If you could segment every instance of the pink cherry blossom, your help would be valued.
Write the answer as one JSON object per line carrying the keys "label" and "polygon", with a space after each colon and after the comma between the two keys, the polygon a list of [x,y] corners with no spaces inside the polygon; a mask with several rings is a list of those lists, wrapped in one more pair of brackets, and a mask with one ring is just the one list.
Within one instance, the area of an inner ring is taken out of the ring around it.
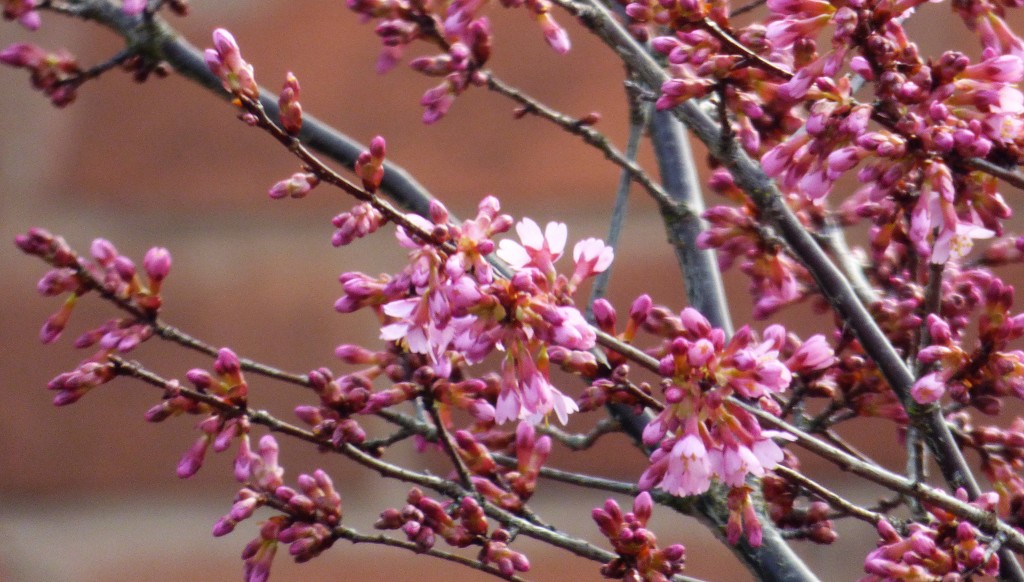
{"label": "pink cherry blossom", "polygon": [[519,270],[529,266],[536,268],[545,274],[554,273],[553,263],[559,259],[564,250],[568,233],[567,226],[563,223],[549,222],[542,233],[538,224],[530,218],[524,218],[516,226],[516,230],[522,244],[508,239],[501,240],[498,247],[497,255],[514,269]]}
{"label": "pink cherry blossom", "polygon": [[600,239],[594,238],[588,238],[577,242],[573,250],[573,259],[575,263],[574,271],[570,281],[570,286],[575,286],[587,278],[605,271],[611,264],[614,258],[614,250]]}
{"label": "pink cherry blossom", "polygon": [[919,379],[911,388],[911,394],[916,402],[923,404],[929,404],[938,401],[945,392],[946,388],[938,373],[930,373]]}

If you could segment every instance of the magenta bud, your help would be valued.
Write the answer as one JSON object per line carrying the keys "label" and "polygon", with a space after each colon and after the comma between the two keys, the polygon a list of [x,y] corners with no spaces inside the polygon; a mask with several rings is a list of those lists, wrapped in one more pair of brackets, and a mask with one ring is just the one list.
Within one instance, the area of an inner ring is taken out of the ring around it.
{"label": "magenta bud", "polygon": [[638,522],[643,525],[647,523],[651,516],[653,508],[653,504],[651,496],[646,490],[635,498],[633,507],[634,513]]}
{"label": "magenta bud", "polygon": [[319,408],[315,406],[305,405],[300,405],[295,408],[294,411],[297,417],[304,422],[312,426],[316,426],[323,422],[324,418]]}
{"label": "magenta bud", "polygon": [[375,136],[370,143],[370,152],[373,157],[381,160],[385,157],[386,149],[386,144],[385,139],[381,136]]}
{"label": "magenta bud", "polygon": [[529,561],[526,556],[520,553],[514,553],[511,557],[512,564],[515,570],[522,572],[526,572],[530,570],[530,565]]}
{"label": "magenta bud", "polygon": [[119,277],[125,282],[130,283],[136,275],[136,268],[133,261],[122,255],[115,258],[113,262],[114,269]]}
{"label": "magenta bud", "polygon": [[320,183],[319,178],[313,174],[305,172],[297,172],[290,177],[274,184],[268,192],[269,197],[273,199],[279,199],[287,197],[298,198],[304,197],[315,187]]}
{"label": "magenta bud", "polygon": [[171,256],[167,248],[155,247],[149,250],[144,258],[143,266],[146,273],[150,280],[157,283],[161,282],[168,275],[171,264]]}
{"label": "magenta bud", "polygon": [[54,398],[52,403],[56,406],[63,406],[75,403],[85,394],[86,390],[61,390]]}
{"label": "magenta bud", "polygon": [[38,47],[29,43],[16,43],[10,45],[0,52],[0,63],[15,67],[22,67],[35,68],[41,61],[45,57],[45,53]]}
{"label": "magenta bud", "polygon": [[215,371],[223,375],[228,375],[240,373],[241,369],[241,364],[236,354],[230,348],[221,348],[218,353],[218,356],[214,364]]}
{"label": "magenta bud", "polygon": [[230,55],[239,51],[239,47],[232,34],[225,29],[219,28],[213,32],[213,40],[215,49],[222,55]]}
{"label": "magenta bud", "polygon": [[515,573],[515,568],[511,558],[504,557],[497,560],[496,565],[501,573],[507,577],[512,577]]}
{"label": "magenta bud", "polygon": [[674,544],[662,549],[662,555],[668,560],[674,562],[681,560],[685,557],[685,547],[681,544]]}
{"label": "magenta bud", "polygon": [[179,478],[187,478],[193,476],[201,468],[209,442],[209,439],[204,435],[198,439],[192,447],[184,454],[177,467],[177,474]]}
{"label": "magenta bud", "polygon": [[315,511],[316,507],[315,503],[310,498],[305,495],[299,494],[293,494],[291,498],[287,501],[289,506],[305,514],[311,514]]}
{"label": "magenta bud", "polygon": [[599,328],[604,331],[609,333],[614,332],[616,324],[616,311],[609,301],[603,298],[598,298],[592,305],[592,311],[596,322]]}
{"label": "magenta bud", "polygon": [[280,118],[282,126],[289,135],[295,136],[299,134],[302,124],[302,107],[299,101],[300,89],[298,81],[292,72],[287,72],[286,79],[278,100],[280,112]]}
{"label": "magenta bud", "polygon": [[90,248],[91,253],[98,263],[102,265],[110,264],[119,254],[116,248],[109,240],[98,238],[93,241]]}
{"label": "magenta bud", "polygon": [[235,528],[236,522],[227,517],[221,517],[216,523],[213,528],[212,533],[213,537],[219,537],[231,533]]}
{"label": "magenta bud", "polygon": [[389,508],[382,512],[374,526],[377,529],[397,529],[401,527],[404,521],[399,511],[393,508]]}
{"label": "magenta bud", "polygon": [[340,359],[350,364],[369,364],[374,362],[376,358],[376,353],[361,346],[350,344],[342,344],[337,347],[334,354]]}
{"label": "magenta bud", "polygon": [[151,408],[145,413],[144,418],[147,422],[160,422],[168,418],[171,414],[171,409],[162,403]]}
{"label": "magenta bud", "polygon": [[252,515],[259,504],[257,497],[248,497],[237,502],[233,505],[228,517],[235,522],[239,522],[248,518]]}
{"label": "magenta bud", "polygon": [[147,0],[123,0],[122,5],[122,11],[129,16],[137,16],[143,13],[147,5]]}
{"label": "magenta bud", "polygon": [[206,370],[196,368],[186,372],[186,377],[197,389],[205,391],[209,389],[213,386],[214,380]]}
{"label": "magenta bud", "polygon": [[415,538],[419,533],[422,527],[421,523],[417,521],[406,521],[401,527],[402,531],[411,539]]}
{"label": "magenta bud", "polygon": [[437,224],[447,224],[449,220],[449,213],[446,207],[438,200],[435,199],[430,201],[429,210],[431,221]]}

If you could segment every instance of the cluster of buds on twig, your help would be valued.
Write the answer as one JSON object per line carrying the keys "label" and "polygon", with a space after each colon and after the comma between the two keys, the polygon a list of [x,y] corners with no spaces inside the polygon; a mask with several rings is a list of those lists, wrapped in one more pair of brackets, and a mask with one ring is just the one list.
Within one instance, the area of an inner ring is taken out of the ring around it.
{"label": "cluster of buds on twig", "polygon": [[133,261],[120,253],[108,240],[96,239],[91,246],[92,261],[76,256],[63,239],[41,229],[34,229],[16,238],[16,244],[26,253],[40,257],[53,267],[38,283],[37,288],[41,295],[48,297],[68,295],[61,307],[46,320],[40,332],[42,343],[53,343],[61,336],[80,297],[92,291],[99,292],[130,312],[130,317],[114,318],[80,335],[74,342],[76,348],[85,348],[98,345],[100,350],[73,371],[59,375],[50,382],[49,388],[58,392],[54,402],[58,405],[66,405],[76,401],[92,388],[108,381],[115,376],[113,368],[107,361],[107,356],[113,352],[128,352],[153,335],[152,323],[162,304],[160,288],[170,269],[171,257],[167,250],[157,247],[150,249],[143,260],[143,277],[139,273]]}
{"label": "cluster of buds on twig", "polygon": [[[932,523],[910,523],[907,534],[901,534],[887,521],[883,520],[878,523],[878,531],[881,537],[878,548],[868,555],[865,562],[865,570],[869,575],[862,580],[866,582],[879,582],[883,580],[908,580],[945,579],[956,580],[974,574],[996,576],[999,571],[999,557],[989,545],[991,541],[980,533],[974,525],[937,508],[927,507]],[[997,499],[996,493],[987,493],[971,504],[988,511],[995,510]],[[961,488],[957,493],[957,497],[966,502],[966,494]]]}
{"label": "cluster of buds on twig", "polygon": [[285,513],[271,518],[261,524],[258,536],[247,545],[243,552],[246,580],[265,580],[269,576],[270,566],[279,543],[288,544],[290,553],[298,563],[308,561],[333,545],[336,538],[332,529],[341,523],[342,517],[341,499],[330,478],[323,470],[317,469],[312,475],[302,474],[297,478],[298,490],[284,484],[284,469],[278,463],[279,448],[274,438],[268,434],[261,439],[257,451],[250,453],[245,474],[238,477],[246,484],[237,494],[231,511],[217,522],[213,529],[213,535],[222,536],[232,532],[238,523],[252,516],[255,510],[263,506],[270,506]]}
{"label": "cluster of buds on twig", "polygon": [[609,498],[602,508],[595,508],[591,513],[601,532],[611,543],[617,555],[612,561],[601,567],[601,574],[607,578],[620,579],[630,582],[665,582],[683,570],[686,552],[683,544],[675,544],[662,548],[658,547],[656,535],[645,527],[652,514],[653,504],[649,493],[643,492],[634,499],[633,511],[624,514],[617,502]]}
{"label": "cluster of buds on twig", "polygon": [[400,529],[422,552],[433,548],[438,536],[451,546],[461,548],[475,545],[481,547],[480,554],[481,562],[494,564],[503,575],[509,576],[529,570],[530,564],[525,555],[511,550],[508,546],[511,536],[503,529],[496,529],[488,535],[489,527],[484,511],[475,499],[467,496],[454,503],[443,504],[426,496],[418,488],[409,491],[406,505],[400,510],[392,508],[381,513],[375,527],[379,529],[391,530]]}
{"label": "cluster of buds on twig", "polygon": [[63,50],[49,52],[36,45],[29,43],[16,43],[0,51],[0,63],[15,67],[29,69],[32,87],[44,93],[57,108],[67,106],[75,100],[83,71],[74,56]]}

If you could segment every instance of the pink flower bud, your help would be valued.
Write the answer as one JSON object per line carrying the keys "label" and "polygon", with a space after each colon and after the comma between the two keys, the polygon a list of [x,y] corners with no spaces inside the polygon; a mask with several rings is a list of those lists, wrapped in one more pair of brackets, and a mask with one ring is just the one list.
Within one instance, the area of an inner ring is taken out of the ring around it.
{"label": "pink flower bud", "polygon": [[40,339],[43,344],[50,344],[56,341],[60,337],[68,322],[74,306],[77,300],[77,296],[73,294],[62,305],[60,309],[47,318],[40,331]]}
{"label": "pink flower bud", "polygon": [[13,43],[0,52],[0,63],[19,68],[37,68],[42,61],[46,57],[46,53],[39,47],[30,43]]}
{"label": "pink flower bud", "polygon": [[224,29],[216,29],[213,34],[214,49],[205,51],[204,57],[210,70],[221,79],[224,89],[230,93],[243,95],[254,100],[259,98],[259,90],[254,78],[254,70],[252,66],[242,59],[238,45],[231,33]]}
{"label": "pink flower bud", "polygon": [[206,451],[210,442],[209,436],[204,433],[183,456],[178,465],[177,470],[177,475],[181,478],[187,478],[193,476],[201,467],[203,463]]}
{"label": "pink flower bud", "polygon": [[650,495],[646,490],[637,496],[634,501],[633,510],[637,520],[642,525],[646,525],[651,516],[653,508],[653,503]]}
{"label": "pink flower bud", "polygon": [[320,179],[313,174],[306,172],[297,172],[287,179],[275,183],[267,194],[273,199],[280,199],[285,197],[300,198],[304,197],[315,187],[320,183]]}
{"label": "pink flower bud", "polygon": [[139,16],[145,9],[147,4],[147,0],[123,0],[122,7],[122,11],[129,16]]}
{"label": "pink flower bud", "polygon": [[148,251],[144,258],[143,266],[146,273],[152,283],[158,284],[164,280],[168,274],[172,263],[170,253],[166,248],[158,247],[154,247]]}
{"label": "pink flower bud", "polygon": [[289,72],[279,97],[280,118],[282,126],[289,135],[296,136],[299,134],[302,124],[302,107],[299,101],[300,87],[297,79],[293,73]]}
{"label": "pink flower bud", "polygon": [[931,373],[924,376],[915,383],[911,389],[911,394],[916,402],[922,404],[929,404],[938,401],[946,391],[945,383],[940,380],[937,373]]}

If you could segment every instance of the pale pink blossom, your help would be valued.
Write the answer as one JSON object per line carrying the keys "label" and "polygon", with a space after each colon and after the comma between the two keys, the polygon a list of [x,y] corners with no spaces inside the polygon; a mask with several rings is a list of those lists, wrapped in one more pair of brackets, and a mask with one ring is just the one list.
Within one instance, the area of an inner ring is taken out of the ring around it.
{"label": "pale pink blossom", "polygon": [[575,263],[574,272],[571,279],[571,285],[575,285],[589,277],[605,271],[611,264],[614,258],[614,250],[600,239],[594,238],[588,238],[577,242],[573,250],[573,259]]}
{"label": "pale pink blossom", "polygon": [[836,362],[833,350],[822,335],[818,334],[804,341],[801,345],[786,362],[786,366],[793,372],[801,373],[826,369]]}
{"label": "pale pink blossom", "polygon": [[911,394],[915,401],[921,404],[929,404],[938,401],[946,391],[945,384],[941,379],[939,373],[931,373],[922,377],[915,383],[911,389]]}
{"label": "pale pink blossom", "polygon": [[497,255],[514,269],[519,270],[529,266],[534,267],[546,274],[554,272],[553,263],[560,258],[565,248],[568,232],[565,223],[549,222],[542,233],[538,224],[530,218],[523,218],[516,226],[516,230],[522,244],[509,239],[502,240],[498,245]]}
{"label": "pale pink blossom", "polygon": [[950,260],[958,261],[968,254],[972,248],[974,239],[987,239],[996,235],[993,231],[969,222],[958,222],[955,229],[946,229],[937,237],[931,252],[931,264],[942,264]]}
{"label": "pale pink blossom", "polygon": [[673,495],[684,496],[703,493],[710,487],[712,475],[711,464],[706,447],[698,436],[693,434],[689,434],[676,442],[669,455],[667,472],[659,484],[660,488]]}
{"label": "pale pink blossom", "polygon": [[522,346],[512,346],[502,365],[502,385],[495,408],[495,421],[500,424],[510,420],[525,420],[531,423],[536,423],[542,420],[553,411],[562,425],[567,423],[569,414],[578,411],[578,406],[574,400],[564,394],[551,384],[547,375],[547,360],[542,357],[538,363]]}

